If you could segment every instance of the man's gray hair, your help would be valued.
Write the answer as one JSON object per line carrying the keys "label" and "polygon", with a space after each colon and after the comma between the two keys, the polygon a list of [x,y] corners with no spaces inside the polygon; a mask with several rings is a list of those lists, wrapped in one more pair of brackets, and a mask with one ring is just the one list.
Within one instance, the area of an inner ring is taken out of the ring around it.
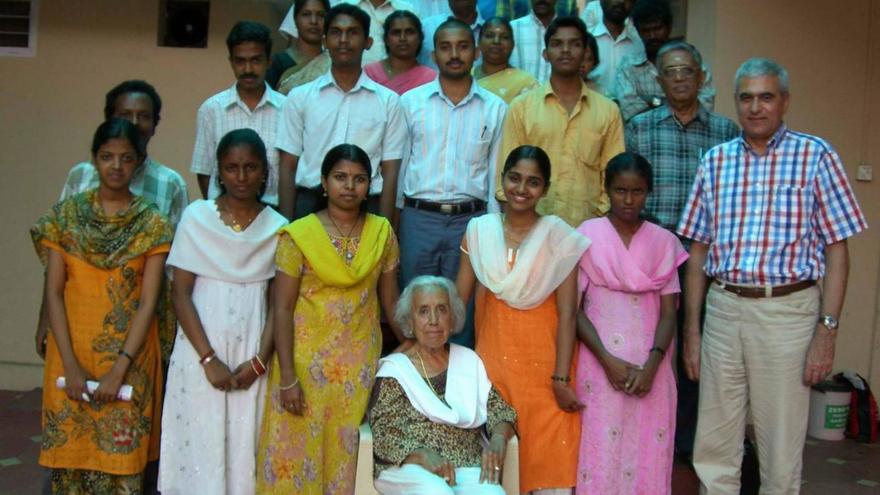
{"label": "man's gray hair", "polygon": [[[702,70],[703,64],[702,57],[699,51],[692,44],[679,40],[664,43],[657,53],[656,59],[659,63],[664,55],[673,51],[684,51],[690,54],[692,57],[696,66]],[[658,65],[658,70],[661,69]]]}
{"label": "man's gray hair", "polygon": [[413,309],[413,300],[416,292],[444,291],[448,297],[452,319],[451,335],[461,332],[464,326],[466,314],[465,307],[458,294],[455,283],[444,277],[424,275],[415,278],[410,282],[401,294],[395,309],[394,319],[404,336],[408,338],[414,338],[412,323]]}
{"label": "man's gray hair", "polygon": [[747,60],[739,67],[735,75],[734,86],[736,92],[738,92],[740,83],[744,78],[754,78],[764,76],[773,76],[778,78],[780,90],[783,94],[789,93],[789,76],[786,69],[772,59],[760,57],[755,57]]}

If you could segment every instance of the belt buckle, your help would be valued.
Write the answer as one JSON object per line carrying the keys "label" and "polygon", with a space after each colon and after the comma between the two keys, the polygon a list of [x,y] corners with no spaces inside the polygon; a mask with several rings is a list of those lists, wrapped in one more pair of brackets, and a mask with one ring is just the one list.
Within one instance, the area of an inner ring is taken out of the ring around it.
{"label": "belt buckle", "polygon": [[444,203],[440,205],[440,210],[442,213],[449,214],[453,212],[453,209],[455,205],[446,203]]}

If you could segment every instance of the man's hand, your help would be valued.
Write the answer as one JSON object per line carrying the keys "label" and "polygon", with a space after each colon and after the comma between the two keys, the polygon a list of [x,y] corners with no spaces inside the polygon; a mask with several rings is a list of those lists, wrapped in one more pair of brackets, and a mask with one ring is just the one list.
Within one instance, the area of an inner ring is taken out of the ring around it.
{"label": "man's hand", "polygon": [[823,324],[818,324],[807,352],[803,380],[808,387],[821,381],[831,373],[833,364],[836,337],[835,333],[829,330]]}
{"label": "man's hand", "polygon": [[699,381],[700,373],[701,336],[698,329],[696,330],[686,330],[684,338],[682,358],[687,376],[693,381]]}

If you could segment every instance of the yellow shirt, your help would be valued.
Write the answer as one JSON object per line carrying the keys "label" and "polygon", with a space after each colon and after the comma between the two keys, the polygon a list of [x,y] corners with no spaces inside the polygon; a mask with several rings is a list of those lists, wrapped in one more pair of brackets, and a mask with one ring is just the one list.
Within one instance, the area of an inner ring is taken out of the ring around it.
{"label": "yellow shirt", "polygon": [[500,176],[505,159],[512,150],[521,145],[532,145],[540,147],[549,155],[552,167],[550,187],[546,196],[539,203],[537,209],[540,214],[555,214],[575,228],[588,219],[604,215],[610,206],[603,186],[605,168],[611,158],[624,151],[623,126],[618,106],[609,99],[583,85],[581,96],[572,113],[568,115],[549,82],[514,99],[509,108],[503,130],[501,149],[498,156],[498,175],[496,197],[503,201],[504,197]]}

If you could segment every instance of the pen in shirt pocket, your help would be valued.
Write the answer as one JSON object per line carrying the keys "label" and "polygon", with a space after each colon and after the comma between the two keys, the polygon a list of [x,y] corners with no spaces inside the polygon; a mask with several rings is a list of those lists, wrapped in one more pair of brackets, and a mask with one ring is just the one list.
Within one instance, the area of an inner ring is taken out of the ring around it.
{"label": "pen in shirt pocket", "polygon": [[480,139],[484,139],[485,138],[485,134],[487,130],[488,126],[484,126],[481,133],[480,138]]}

